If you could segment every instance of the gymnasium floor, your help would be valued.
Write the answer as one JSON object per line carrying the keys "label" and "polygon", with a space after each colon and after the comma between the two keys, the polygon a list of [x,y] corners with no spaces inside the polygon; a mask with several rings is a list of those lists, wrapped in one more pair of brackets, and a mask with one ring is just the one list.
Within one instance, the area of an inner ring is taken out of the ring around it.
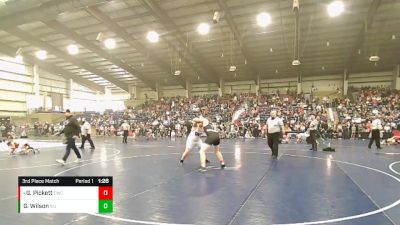
{"label": "gymnasium floor", "polygon": [[[70,163],[64,166],[57,165],[54,160],[64,154],[64,147],[54,147],[43,149],[39,155],[10,157],[3,151],[0,156],[0,223],[5,225],[22,224],[77,224],[217,224],[304,224],[379,225],[400,224],[400,149],[395,147],[386,147],[377,153],[376,149],[368,150],[365,141],[337,141],[332,144],[338,150],[333,153],[308,151],[309,146],[301,144],[280,144],[279,161],[270,160],[270,152],[266,147],[266,140],[222,140],[222,148],[227,166],[226,170],[222,170],[210,168],[206,173],[198,173],[198,154],[193,154],[182,167],[177,163],[184,146],[184,140],[171,141],[167,140],[131,142],[124,146],[119,138],[95,139],[96,149],[93,153],[88,149],[83,152],[85,160],[82,164]],[[93,175],[114,177],[114,213],[109,215],[67,214],[17,214],[17,179],[18,175],[45,176],[89,176]],[[211,164],[217,166],[215,155],[209,154]],[[74,161],[76,156],[72,153],[68,161]]]}

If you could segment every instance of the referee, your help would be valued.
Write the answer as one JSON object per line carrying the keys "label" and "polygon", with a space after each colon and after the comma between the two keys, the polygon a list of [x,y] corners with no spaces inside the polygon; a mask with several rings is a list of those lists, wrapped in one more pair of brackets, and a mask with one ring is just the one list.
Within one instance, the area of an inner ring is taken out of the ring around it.
{"label": "referee", "polygon": [[129,132],[130,126],[125,119],[121,126],[121,128],[123,132],[123,143],[127,144],[127,139]]}
{"label": "referee", "polygon": [[80,148],[80,149],[84,149],[85,142],[88,141],[89,141],[91,148],[91,150],[94,150],[95,148],[94,144],[91,138],[91,126],[89,122],[84,118],[82,118],[83,123],[82,121],[81,132],[82,142]]}
{"label": "referee", "polygon": [[278,147],[280,136],[283,134],[284,130],[284,126],[283,122],[281,118],[277,117],[277,113],[275,110],[271,111],[270,116],[267,121],[267,131],[268,145],[270,148],[272,152],[272,159],[277,159],[278,155]]}
{"label": "referee", "polygon": [[374,141],[376,141],[375,142],[377,149],[382,149],[380,145],[380,130],[382,129],[381,120],[380,121],[379,116],[376,116],[374,120],[372,122],[372,132],[369,144],[368,143],[368,147],[370,150]]}
{"label": "referee", "polygon": [[309,125],[309,130],[310,136],[312,147],[310,150],[317,151],[317,135],[318,121],[315,116],[316,115],[311,115],[310,119],[311,121]]}

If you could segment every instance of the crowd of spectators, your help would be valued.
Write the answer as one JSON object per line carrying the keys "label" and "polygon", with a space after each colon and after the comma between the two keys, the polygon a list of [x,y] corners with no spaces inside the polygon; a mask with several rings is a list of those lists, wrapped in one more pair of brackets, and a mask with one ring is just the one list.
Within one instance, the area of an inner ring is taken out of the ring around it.
{"label": "crowd of spectators", "polygon": [[[199,115],[210,118],[216,129],[220,130],[222,138],[229,138],[241,136],[247,138],[259,137],[263,135],[263,126],[268,116],[271,109],[281,109],[281,115],[289,119],[293,120],[293,126],[302,122],[306,123],[307,115],[305,108],[306,100],[303,95],[296,95],[292,93],[287,93],[283,95],[278,94],[268,95],[243,94],[237,95],[226,95],[222,97],[215,96],[186,98],[182,97],[162,98],[157,101],[149,101],[138,107],[134,108],[130,107],[124,112],[107,112],[103,115],[92,113],[84,118],[89,120],[96,129],[96,133],[100,135],[114,135],[118,133],[118,126],[123,120],[127,120],[131,125],[131,129],[137,136],[146,136],[149,138],[177,136],[178,137],[185,136],[190,130],[191,127],[190,120]],[[315,104],[316,110],[322,111],[324,106]]]}
{"label": "crowd of spectators", "polygon": [[[326,138],[361,139],[367,139],[371,128],[370,124],[373,117],[378,116],[382,118],[384,130],[383,134],[384,138],[389,138],[394,131],[399,129],[400,119],[399,102],[400,92],[384,87],[373,88],[361,88],[355,95],[353,101],[348,98],[317,97],[310,94],[297,94],[292,92],[268,94],[229,94],[222,97],[216,96],[196,96],[188,98],[180,97],[162,98],[156,101],[148,101],[138,107],[129,107],[123,111],[107,111],[102,114],[94,112],[86,112],[80,115],[80,119],[84,119],[91,123],[94,135],[111,136],[120,135],[120,125],[126,120],[131,126],[131,135],[138,137],[143,136],[149,139],[154,138],[184,137],[191,129],[191,119],[198,116],[203,116],[210,119],[215,128],[219,130],[222,138],[233,138],[237,137],[248,138],[265,137],[265,122],[269,116],[269,112],[274,109],[278,110],[278,115],[283,118],[285,125],[285,131],[290,134],[303,133],[307,131],[310,114],[315,114],[320,122],[319,129],[321,136]],[[22,130],[33,129],[33,135],[52,135],[63,129],[63,124],[36,123],[32,126],[26,125],[18,127]],[[12,131],[17,133],[15,126]]]}
{"label": "crowd of spectators", "polygon": [[353,102],[348,98],[315,97],[309,94],[297,94],[293,92],[269,94],[240,94],[226,95],[222,97],[215,96],[186,98],[182,97],[162,98],[157,101],[149,101],[135,108],[130,107],[123,112],[115,112],[109,111],[102,115],[94,113],[87,117],[95,128],[98,135],[118,135],[119,125],[124,120],[131,124],[131,129],[136,136],[145,136],[149,138],[161,138],[175,136],[184,136],[191,128],[189,121],[199,115],[210,118],[215,128],[219,129],[222,138],[230,138],[237,137],[250,138],[265,137],[265,122],[271,110],[276,109],[285,122],[285,131],[291,133],[305,133],[308,127],[309,117],[312,114],[316,115],[320,122],[319,129],[323,137],[335,139],[339,138],[348,139],[367,139],[371,128],[370,124],[373,117],[381,117],[383,124],[383,136],[385,140],[395,131],[399,129],[400,121],[400,107],[399,102],[400,92],[384,87],[378,88],[363,88],[358,91]]}
{"label": "crowd of spectators", "polygon": [[39,122],[34,122],[36,123],[30,124],[29,123],[18,125],[11,124],[0,125],[0,132],[1,136],[10,139],[14,139],[18,137],[24,138],[28,136],[45,136],[54,135],[60,132],[64,127],[64,123],[62,122],[55,124],[51,124],[47,122],[43,123]]}
{"label": "crowd of spectators", "polygon": [[342,138],[360,138],[367,139],[371,129],[371,122],[374,117],[378,117],[381,119],[383,128],[383,133],[382,137],[385,139],[389,138],[393,132],[400,130],[400,104],[399,100],[400,96],[400,91],[391,89],[386,87],[374,88],[365,87],[360,89],[355,97],[355,101],[345,101],[338,105],[337,109],[339,120],[339,122],[335,128],[339,131]]}

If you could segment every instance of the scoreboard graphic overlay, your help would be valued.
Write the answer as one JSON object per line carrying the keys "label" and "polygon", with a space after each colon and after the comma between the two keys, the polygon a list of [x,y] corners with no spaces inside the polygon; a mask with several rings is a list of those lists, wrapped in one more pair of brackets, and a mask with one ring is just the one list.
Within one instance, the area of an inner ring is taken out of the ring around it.
{"label": "scoreboard graphic overlay", "polygon": [[73,177],[69,176],[61,177],[44,177],[18,176],[18,213],[113,213],[113,179],[111,176],[91,177]]}

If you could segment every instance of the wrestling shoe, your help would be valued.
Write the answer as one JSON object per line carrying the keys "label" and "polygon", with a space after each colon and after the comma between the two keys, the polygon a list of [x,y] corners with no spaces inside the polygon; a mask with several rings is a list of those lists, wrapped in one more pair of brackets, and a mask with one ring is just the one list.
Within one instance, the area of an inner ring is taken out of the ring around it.
{"label": "wrestling shoe", "polygon": [[60,163],[61,165],[65,165],[66,163],[67,162],[61,159],[57,159],[56,162]]}
{"label": "wrestling shoe", "polygon": [[78,163],[82,163],[84,160],[81,158],[79,158],[74,161],[74,162]]}
{"label": "wrestling shoe", "polygon": [[221,164],[221,169],[225,169],[226,165],[225,167],[225,164]]}
{"label": "wrestling shoe", "polygon": [[200,167],[198,170],[198,172],[202,172],[203,173],[207,171],[208,170],[204,167]]}

